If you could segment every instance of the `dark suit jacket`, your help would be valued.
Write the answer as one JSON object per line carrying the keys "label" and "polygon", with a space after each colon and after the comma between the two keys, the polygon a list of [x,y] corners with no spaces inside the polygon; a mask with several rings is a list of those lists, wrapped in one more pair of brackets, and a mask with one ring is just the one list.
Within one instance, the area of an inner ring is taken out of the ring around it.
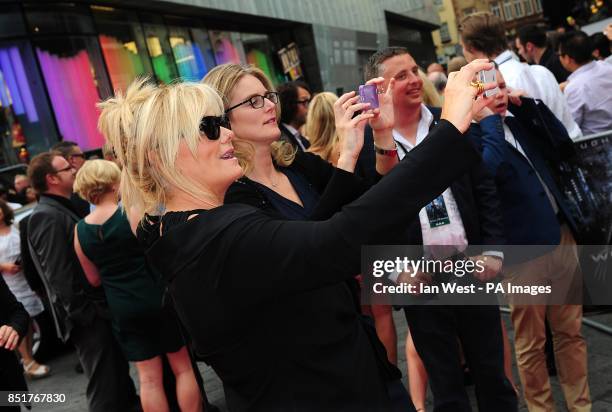
{"label": "dark suit jacket", "polygon": [[64,341],[68,340],[72,328],[76,325],[86,325],[91,323],[97,314],[107,315],[104,308],[104,296],[101,288],[94,288],[89,285],[76,256],[73,245],[74,227],[80,218],[70,209],[55,199],[48,196],[42,195],[39,202],[30,216],[28,224],[28,242],[32,261],[40,274],[50,303],[58,337]]}
{"label": "dark suit jacket", "polygon": [[[298,151],[303,151],[296,141],[296,137],[281,123],[279,123],[279,129],[281,130],[281,134],[280,139],[285,141],[289,143]],[[310,146],[310,142],[300,134],[299,137],[302,144],[307,150]]]}
{"label": "dark suit jacket", "polygon": [[[541,152],[534,142],[540,137],[532,135],[531,128],[523,126],[517,118],[509,122],[509,127],[514,136],[525,152],[532,164],[512,145],[505,140],[502,119],[498,114],[482,119],[478,127],[471,128],[470,132],[477,141],[482,152],[484,161],[491,174],[494,176],[501,202],[505,236],[509,245],[558,245],[560,241],[560,223],[554,212],[540,180],[534,170],[535,169],[554,197],[559,208],[559,215],[575,230],[575,225],[563,196],[555,182]],[[525,255],[523,260],[531,256]]]}

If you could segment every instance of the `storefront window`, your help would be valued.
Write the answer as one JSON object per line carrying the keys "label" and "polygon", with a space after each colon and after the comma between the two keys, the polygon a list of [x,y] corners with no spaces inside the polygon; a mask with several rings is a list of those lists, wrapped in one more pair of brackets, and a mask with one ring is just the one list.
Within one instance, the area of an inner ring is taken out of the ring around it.
{"label": "storefront window", "polygon": [[171,47],[168,38],[168,31],[161,18],[157,16],[142,13],[141,18],[143,25],[148,51],[152,61],[154,72],[158,80],[163,83],[170,83],[179,77],[174,61]]}
{"label": "storefront window", "polygon": [[208,71],[216,65],[215,56],[207,30],[191,27],[190,31],[193,41],[199,46],[199,50],[201,51],[204,64],[207,70]]}
{"label": "storefront window", "polygon": [[241,39],[245,50],[247,62],[259,68],[277,85],[285,81],[284,76],[282,76],[276,68],[271,58],[273,54],[267,35],[241,33]]}
{"label": "storefront window", "polygon": [[36,40],[34,45],[41,69],[56,118],[59,130],[64,139],[78,143],[84,150],[102,147],[104,139],[97,129],[97,122],[99,113],[96,107],[97,102],[112,95],[104,70],[103,63],[95,37],[73,36],[67,36],[60,39],[52,38]]}
{"label": "storefront window", "polygon": [[204,55],[198,43],[192,41],[188,28],[169,26],[169,39],[179,74],[182,80],[189,81],[198,81],[202,79],[211,67],[207,65],[204,59]]}
{"label": "storefront window", "polygon": [[25,146],[29,154],[33,155],[46,150],[57,141],[56,131],[36,64],[30,48],[26,41],[13,41],[9,42],[0,42],[0,135],[2,139],[2,164],[11,164],[17,162],[18,149]]}
{"label": "storefront window", "polygon": [[135,14],[128,12],[107,7],[92,6],[92,10],[98,31],[98,37],[108,72],[114,90],[120,90],[124,91],[131,82],[138,77],[153,75],[153,70],[148,55],[143,30]]}
{"label": "storefront window", "polygon": [[242,42],[240,38],[240,34],[238,33],[219,31],[210,31],[210,37],[215,55],[215,59],[218,64],[231,63],[242,64],[246,63],[246,58]]}

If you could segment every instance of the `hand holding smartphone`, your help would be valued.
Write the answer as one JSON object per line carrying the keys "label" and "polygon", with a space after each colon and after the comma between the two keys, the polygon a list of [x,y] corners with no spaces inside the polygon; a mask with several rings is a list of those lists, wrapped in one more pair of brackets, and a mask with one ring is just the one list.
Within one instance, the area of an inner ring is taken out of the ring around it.
{"label": "hand holding smartphone", "polygon": [[379,104],[377,86],[374,84],[367,85],[360,85],[359,88],[360,103],[370,103],[369,109],[374,109],[379,107]]}
{"label": "hand holding smartphone", "polygon": [[[497,83],[496,76],[496,69],[494,68],[490,70],[483,70],[478,73],[478,80],[483,83]],[[495,87],[494,89],[487,90],[483,93],[486,97],[490,97],[495,95],[499,93],[500,91],[499,87]]]}

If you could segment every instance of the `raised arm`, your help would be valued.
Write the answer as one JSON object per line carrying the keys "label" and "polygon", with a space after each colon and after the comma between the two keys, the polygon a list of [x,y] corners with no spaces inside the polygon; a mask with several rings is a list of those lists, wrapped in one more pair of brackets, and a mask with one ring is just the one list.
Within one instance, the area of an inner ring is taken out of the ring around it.
{"label": "raised arm", "polygon": [[392,243],[398,240],[409,222],[417,215],[419,210],[439,194],[479,159],[477,152],[466,138],[448,121],[443,120],[424,142],[412,151],[383,179],[355,201],[347,205],[330,219],[322,222],[298,222],[271,220],[261,213],[237,220],[228,229],[224,243],[231,245],[221,254],[224,260],[224,276],[229,277],[221,284],[231,286],[233,298],[256,300],[315,288],[347,279],[360,271],[360,252],[362,245]]}

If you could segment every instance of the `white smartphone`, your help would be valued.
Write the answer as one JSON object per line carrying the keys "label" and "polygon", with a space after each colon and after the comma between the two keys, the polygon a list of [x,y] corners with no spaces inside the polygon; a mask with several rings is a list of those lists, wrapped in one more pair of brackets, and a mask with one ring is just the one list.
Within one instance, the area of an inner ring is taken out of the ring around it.
{"label": "white smartphone", "polygon": [[[485,83],[497,82],[496,77],[496,69],[494,68],[490,70],[483,70],[478,73],[478,77],[480,82]],[[498,87],[494,87],[496,88],[485,91],[484,94],[487,98],[495,95],[499,93],[500,89]]]}

